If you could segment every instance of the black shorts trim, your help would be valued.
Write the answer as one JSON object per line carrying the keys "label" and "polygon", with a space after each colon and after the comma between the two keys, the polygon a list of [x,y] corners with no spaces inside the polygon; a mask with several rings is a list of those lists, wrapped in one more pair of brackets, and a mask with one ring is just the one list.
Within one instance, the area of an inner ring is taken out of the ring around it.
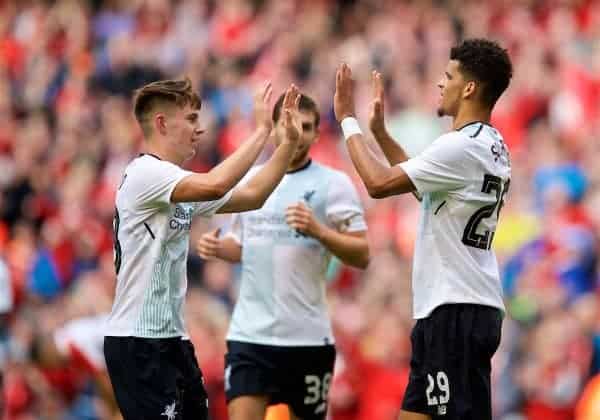
{"label": "black shorts trim", "polygon": [[305,420],[322,420],[326,417],[328,393],[332,378],[336,352],[334,345],[312,346],[273,346],[227,340],[228,351],[225,357],[225,389],[228,402],[238,397],[248,395],[268,395],[270,404],[283,403],[288,404],[295,415]]}
{"label": "black shorts trim", "polygon": [[193,346],[189,340],[183,340],[179,337],[162,339],[154,339],[134,337],[108,337],[104,341],[104,352],[108,371],[118,405],[125,420],[165,420],[165,418],[180,420],[197,419],[208,420],[208,399],[204,388],[202,374],[196,359]]}
{"label": "black shorts trim", "polygon": [[410,377],[402,406],[403,410],[430,415],[433,419],[492,420],[490,379],[491,371],[491,359],[500,344],[503,313],[499,309],[487,306],[467,304],[449,304],[437,307],[429,317],[417,320],[411,335],[412,352]]}

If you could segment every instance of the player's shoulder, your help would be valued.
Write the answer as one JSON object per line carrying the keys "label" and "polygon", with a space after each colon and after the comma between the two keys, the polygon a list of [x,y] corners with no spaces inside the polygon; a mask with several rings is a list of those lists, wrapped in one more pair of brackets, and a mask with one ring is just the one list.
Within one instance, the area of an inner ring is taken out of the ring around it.
{"label": "player's shoulder", "polygon": [[152,174],[149,171],[176,169],[180,167],[168,161],[161,159],[155,155],[142,153],[131,161],[126,168],[125,172],[130,176],[139,174],[147,176]]}

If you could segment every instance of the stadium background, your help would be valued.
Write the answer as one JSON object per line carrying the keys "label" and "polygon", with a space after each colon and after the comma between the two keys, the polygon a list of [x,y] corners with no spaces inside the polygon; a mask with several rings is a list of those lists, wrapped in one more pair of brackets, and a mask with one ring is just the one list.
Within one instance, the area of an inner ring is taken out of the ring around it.
{"label": "stadium background", "polygon": [[[202,171],[223,159],[251,130],[251,88],[269,78],[279,93],[292,80],[320,103],[322,118],[320,142],[314,147],[313,158],[355,175],[343,146],[332,112],[335,67],[343,59],[352,66],[357,80],[358,113],[364,128],[370,94],[369,71],[376,66],[386,76],[388,128],[414,155],[449,125],[435,116],[436,85],[457,37],[486,36],[500,41],[510,50],[516,74],[492,117],[512,151],[513,181],[494,244],[501,264],[508,311],[501,348],[494,360],[494,405],[497,419],[589,420],[600,418],[600,331],[597,261],[600,215],[600,0],[504,1],[296,0],[80,0],[7,0],[0,2],[0,246],[2,297],[13,297],[13,306],[1,317],[0,348],[7,419],[112,419],[110,400],[96,386],[105,379],[100,365],[83,367],[73,351],[60,357],[50,344],[56,331],[69,320],[106,313],[110,308],[114,284],[111,227],[115,189],[124,168],[142,142],[130,110],[130,92],[141,84],[163,77],[190,76],[203,97],[202,120],[208,128],[200,152],[188,167]],[[412,196],[370,200],[360,185],[367,213],[372,260],[366,272],[331,267],[330,302],[340,352],[330,395],[330,413],[332,420],[380,420],[396,418],[406,382],[409,356],[411,255],[418,206]],[[218,261],[204,262],[191,254],[189,261],[190,286],[186,320],[207,382],[214,420],[226,420],[223,390],[224,335],[237,290],[237,268]],[[201,218],[194,223],[192,237],[227,221],[218,217],[209,224]]]}

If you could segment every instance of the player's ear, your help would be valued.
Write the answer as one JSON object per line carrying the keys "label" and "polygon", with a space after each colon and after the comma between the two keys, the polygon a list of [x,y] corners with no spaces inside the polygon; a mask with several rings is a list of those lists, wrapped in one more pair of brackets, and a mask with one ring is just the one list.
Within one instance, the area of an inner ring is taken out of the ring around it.
{"label": "player's ear", "polygon": [[474,97],[478,87],[478,83],[477,82],[473,80],[468,80],[470,81],[467,81],[463,89],[463,99],[466,99]]}
{"label": "player's ear", "polygon": [[167,129],[166,125],[167,127],[166,115],[163,113],[158,113],[154,115],[154,127],[156,131],[163,135],[166,135]]}

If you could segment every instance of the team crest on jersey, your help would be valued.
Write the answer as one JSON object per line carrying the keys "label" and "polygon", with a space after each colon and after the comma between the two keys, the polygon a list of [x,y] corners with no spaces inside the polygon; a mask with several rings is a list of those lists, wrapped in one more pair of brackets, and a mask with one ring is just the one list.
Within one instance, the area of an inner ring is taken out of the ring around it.
{"label": "team crest on jersey", "polygon": [[312,198],[316,192],[316,190],[310,190],[308,191],[307,191],[303,194],[303,198],[306,203],[310,203],[310,202]]}
{"label": "team crest on jersey", "polygon": [[161,414],[161,416],[166,416],[167,420],[175,420],[178,413],[176,410],[176,406],[177,402],[175,401],[174,400],[172,404],[168,404],[166,405],[164,410]]}

